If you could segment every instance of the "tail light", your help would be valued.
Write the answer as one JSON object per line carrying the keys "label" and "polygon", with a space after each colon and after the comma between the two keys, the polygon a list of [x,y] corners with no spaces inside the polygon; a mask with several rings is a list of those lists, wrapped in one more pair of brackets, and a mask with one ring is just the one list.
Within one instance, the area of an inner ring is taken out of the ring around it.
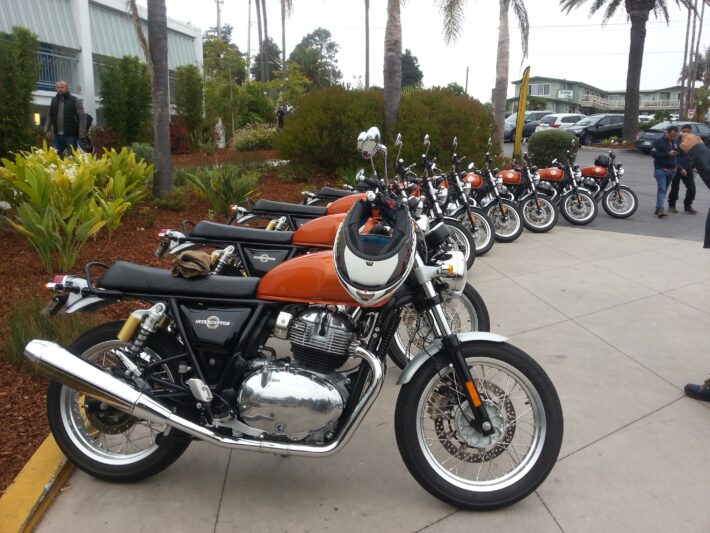
{"label": "tail light", "polygon": [[229,210],[231,214],[235,214],[238,210],[238,205],[236,204],[232,204],[229,206]]}
{"label": "tail light", "polygon": [[48,289],[56,292],[60,292],[64,291],[65,287],[65,281],[69,276],[61,274],[54,276],[51,282],[48,283],[44,286]]}
{"label": "tail light", "polygon": [[549,125],[549,126],[555,128],[559,128],[560,126],[560,124],[554,123],[550,124]]}

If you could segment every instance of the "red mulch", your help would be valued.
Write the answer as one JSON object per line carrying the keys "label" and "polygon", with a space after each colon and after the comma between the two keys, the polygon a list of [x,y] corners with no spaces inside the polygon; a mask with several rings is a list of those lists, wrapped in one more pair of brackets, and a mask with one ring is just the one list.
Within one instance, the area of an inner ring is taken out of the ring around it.
{"label": "red mulch", "polygon": [[[4,491],[47,435],[49,431],[46,419],[46,380],[29,374],[0,355],[0,459],[0,494]],[[205,201],[193,202],[183,213],[158,208],[149,204],[131,211],[109,241],[105,233],[87,244],[73,273],[83,274],[83,264],[89,261],[101,261],[109,264],[119,259],[155,266],[170,267],[169,259],[158,259],[152,254],[158,243],[157,232],[164,227],[179,228],[182,220],[198,221],[206,217],[209,207]],[[0,277],[3,281],[4,290],[0,291],[0,334],[5,330],[5,318],[12,303],[33,294],[44,294],[43,286],[51,277],[45,273],[34,251],[23,237],[13,232],[0,232],[0,247],[4,252],[4,261],[0,261]],[[286,183],[280,180],[277,171],[272,170],[260,180],[258,194],[269,199],[297,202],[306,185],[298,183]],[[108,308],[101,312],[101,318],[107,320],[119,319],[128,315],[137,303],[125,302]],[[213,164],[214,160],[203,159],[204,153],[191,156],[175,156],[175,165],[196,165]],[[219,161],[235,160],[230,156],[219,151],[217,157]],[[148,218],[146,209],[153,215],[152,227],[146,227]],[[325,186],[327,181],[319,180],[311,186]],[[257,159],[252,151],[248,159]]]}
{"label": "red mulch", "polygon": [[188,154],[176,154],[172,156],[173,166],[180,167],[206,166],[220,163],[238,163],[248,161],[256,161],[277,159],[275,150],[266,150],[243,152],[236,152],[228,148],[217,150],[211,155],[200,152]]}

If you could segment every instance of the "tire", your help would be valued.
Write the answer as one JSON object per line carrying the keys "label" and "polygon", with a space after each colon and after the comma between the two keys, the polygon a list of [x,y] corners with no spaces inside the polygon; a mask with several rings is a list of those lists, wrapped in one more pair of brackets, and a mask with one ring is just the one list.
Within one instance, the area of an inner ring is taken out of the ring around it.
{"label": "tire", "polygon": [[525,229],[537,233],[543,233],[552,229],[557,223],[559,216],[557,208],[551,200],[544,195],[538,195],[536,204],[535,197],[531,195],[522,199],[520,203],[520,211]]}
{"label": "tire", "polygon": [[593,143],[594,139],[592,135],[588,133],[586,133],[582,136],[581,140],[581,144],[587,146],[585,145],[589,145]]}
{"label": "tire", "polygon": [[[50,428],[60,449],[78,468],[97,478],[114,482],[135,482],[151,476],[165,469],[178,459],[187,448],[190,442],[189,438],[165,439],[156,444],[155,437],[160,431],[168,435],[170,428],[154,428],[150,423],[138,420],[88,397],[56,382],[50,382],[47,397],[47,411]],[[86,332],[74,341],[68,350],[101,366],[118,362],[117,358],[107,357],[107,350],[128,345],[116,339],[123,322],[118,321],[101,325]],[[163,332],[150,335],[144,353],[161,358],[179,354],[182,350],[175,339]],[[160,373],[164,379],[174,380],[178,370],[163,364]],[[128,441],[136,429],[143,433],[149,432],[146,437]],[[111,442],[125,440],[117,450],[111,450]],[[138,442],[145,442],[145,449],[136,451]],[[129,442],[134,450],[128,454]],[[126,444],[126,453],[120,452]],[[101,450],[101,438],[105,449]],[[92,404],[96,414],[91,413]]]}
{"label": "tire", "polygon": [[458,249],[463,252],[466,262],[467,270],[470,270],[474,263],[477,251],[473,235],[469,229],[463,224],[454,218],[448,217],[444,217],[444,223],[448,229],[450,234],[449,238]]}
{"label": "tire", "polygon": [[638,200],[637,196],[632,189],[627,186],[619,185],[618,192],[615,187],[605,192],[602,197],[602,205],[607,214],[612,217],[621,219],[630,217],[634,214],[638,207]]}
{"label": "tire", "polygon": [[[399,325],[389,348],[388,353],[392,360],[400,369],[404,369],[414,356],[426,347],[431,333],[431,328],[425,316],[420,323],[417,310],[411,305],[406,305],[403,309]],[[444,311],[454,332],[481,331],[490,331],[490,318],[485,302],[472,285],[466,283],[461,295],[447,297],[442,294],[444,301]],[[469,317],[463,317],[462,313],[467,313]],[[410,345],[413,335],[415,340]]]}
{"label": "tire", "polygon": [[486,209],[486,213],[493,224],[493,228],[495,233],[495,240],[499,242],[513,242],[522,234],[523,230],[522,218],[516,204],[507,199],[500,200],[505,213],[503,213],[497,201],[492,202]]}
{"label": "tire", "polygon": [[569,222],[574,225],[584,225],[588,224],[594,220],[598,213],[598,207],[595,201],[591,195],[585,191],[579,190],[575,196],[574,191],[569,191],[563,195],[560,201],[560,211],[563,217]]}
{"label": "tire", "polygon": [[492,223],[483,210],[475,207],[471,208],[472,211],[470,219],[465,207],[457,210],[452,216],[458,220],[472,233],[476,248],[476,256],[482,256],[490,250],[495,242],[493,227]]}
{"label": "tire", "polygon": [[[460,401],[464,397],[447,356],[441,352],[424,363],[410,381],[401,388],[395,409],[395,433],[400,454],[409,471],[421,486],[435,497],[458,508],[470,510],[491,510],[511,505],[533,492],[546,478],[554,466],[560,450],[563,434],[563,415],[559,399],[553,384],[540,366],[529,356],[510,344],[473,341],[462,344],[462,352],[472,372],[478,391],[496,429],[491,441],[473,429],[466,420],[468,404]],[[515,396],[511,398],[512,387],[516,387]]]}

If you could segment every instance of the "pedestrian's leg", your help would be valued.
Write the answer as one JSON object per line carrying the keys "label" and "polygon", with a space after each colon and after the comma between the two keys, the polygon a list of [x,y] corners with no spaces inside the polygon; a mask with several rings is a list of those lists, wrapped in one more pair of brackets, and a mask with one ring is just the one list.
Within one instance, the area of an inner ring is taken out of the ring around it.
{"label": "pedestrian's leg", "polygon": [[64,148],[64,141],[63,136],[58,134],[54,134],[52,138],[52,146],[57,152],[60,156]]}
{"label": "pedestrian's leg", "polygon": [[662,169],[654,169],[654,176],[657,182],[657,197],[655,214],[660,217],[666,216],[663,209],[665,198],[666,191],[668,183],[667,178],[667,173]]}
{"label": "pedestrian's leg", "polygon": [[76,136],[65,136],[67,148],[67,153],[68,155],[72,155],[72,148],[77,150],[78,144],[78,137]]}
{"label": "pedestrian's leg", "polygon": [[704,248],[706,248],[710,249],[710,209],[708,212],[708,216],[706,220],[705,233]]}
{"label": "pedestrian's leg", "polygon": [[673,179],[668,199],[669,210],[672,212],[675,210],[676,202],[679,196],[679,189],[680,185],[681,177],[680,173],[676,173]]}
{"label": "pedestrian's leg", "polygon": [[683,177],[683,181],[686,187],[686,193],[684,201],[684,207],[685,211],[689,213],[696,214],[697,212],[692,208],[692,204],[695,198],[696,192],[696,188],[694,179],[694,175],[692,169],[690,169],[685,177]]}

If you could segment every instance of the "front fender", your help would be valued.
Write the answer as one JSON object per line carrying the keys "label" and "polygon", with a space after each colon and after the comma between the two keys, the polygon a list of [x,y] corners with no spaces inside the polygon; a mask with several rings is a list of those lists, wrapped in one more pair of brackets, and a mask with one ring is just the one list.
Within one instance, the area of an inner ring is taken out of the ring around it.
{"label": "front fender", "polygon": [[[442,343],[440,339],[436,339],[429,347],[418,354],[407,364],[397,381],[397,385],[403,385],[408,383],[424,363],[442,349]],[[456,334],[461,343],[472,341],[484,341],[501,343],[509,340],[505,337],[494,333],[487,332],[476,331]]]}

